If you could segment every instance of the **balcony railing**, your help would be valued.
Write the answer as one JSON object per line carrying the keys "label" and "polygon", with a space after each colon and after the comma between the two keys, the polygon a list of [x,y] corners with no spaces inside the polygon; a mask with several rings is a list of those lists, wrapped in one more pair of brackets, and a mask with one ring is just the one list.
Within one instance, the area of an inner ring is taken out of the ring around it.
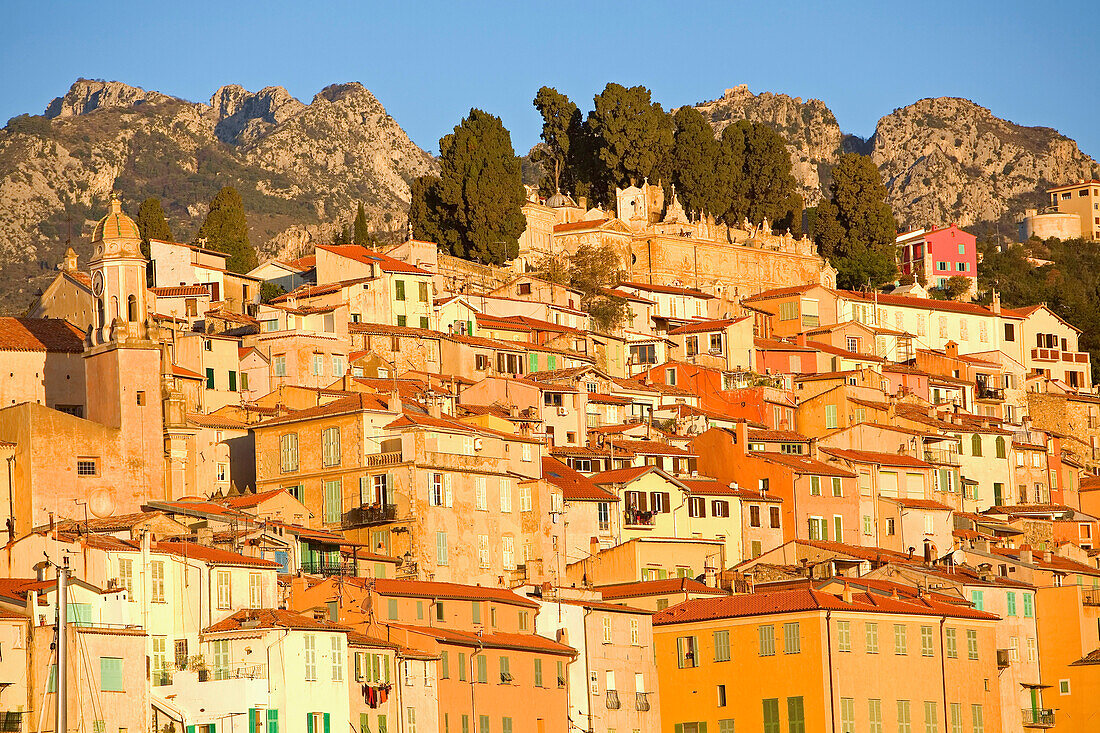
{"label": "balcony railing", "polygon": [[0,732],[9,733],[19,733],[22,729],[22,722],[23,712],[6,711],[0,713]]}
{"label": "balcony railing", "polygon": [[953,452],[941,449],[924,449],[924,460],[929,463],[944,465],[956,466],[960,465],[958,454]]}
{"label": "balcony railing", "polygon": [[1005,399],[1004,388],[990,387],[982,385],[978,385],[976,392],[976,398],[980,400],[993,400],[1000,401]]}
{"label": "balcony railing", "polygon": [[370,526],[394,521],[396,514],[396,504],[373,504],[353,508],[342,515],[342,526],[344,530]]}
{"label": "balcony railing", "polygon": [[635,706],[638,711],[645,712],[651,710],[651,705],[648,699],[648,693],[644,692],[636,692]]}
{"label": "balcony railing", "polygon": [[304,559],[301,562],[301,570],[303,573],[327,576],[344,575],[355,575],[357,571],[355,562],[332,560],[324,558],[314,560]]}
{"label": "balcony railing", "polygon": [[171,672],[167,670],[154,670],[151,675],[151,680],[152,686],[163,686],[172,684],[173,680]]}
{"label": "balcony railing", "polygon": [[1026,727],[1043,728],[1052,728],[1055,724],[1055,713],[1053,709],[1033,708],[1022,708],[1023,725]]}
{"label": "balcony railing", "polygon": [[624,513],[624,521],[627,526],[651,526],[655,525],[654,512],[643,511],[627,508]]}
{"label": "balcony railing", "polygon": [[1082,599],[1084,605],[1093,606],[1100,606],[1100,589],[1096,588],[1083,590]]}
{"label": "balcony railing", "polygon": [[996,652],[997,669],[1004,669],[1009,667],[1011,662],[1009,649],[998,649]]}
{"label": "balcony railing", "polygon": [[606,708],[612,710],[616,710],[621,708],[621,703],[617,691],[613,689],[608,689],[606,692]]}
{"label": "balcony railing", "polygon": [[366,468],[373,468],[389,466],[398,464],[402,462],[402,453],[399,451],[386,453],[370,454],[366,455]]}
{"label": "balcony railing", "polygon": [[200,682],[236,679],[267,679],[267,669],[266,664],[236,664],[212,668],[204,680],[200,678]]}

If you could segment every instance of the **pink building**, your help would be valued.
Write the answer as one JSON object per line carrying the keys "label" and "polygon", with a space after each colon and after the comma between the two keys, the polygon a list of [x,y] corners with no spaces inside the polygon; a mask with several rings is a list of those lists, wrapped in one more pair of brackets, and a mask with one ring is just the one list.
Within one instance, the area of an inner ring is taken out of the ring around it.
{"label": "pink building", "polygon": [[928,288],[943,287],[951,276],[963,276],[971,280],[970,296],[976,293],[977,273],[976,238],[952,224],[945,228],[919,229],[898,235],[896,239],[899,265],[902,273],[916,277],[919,282],[924,277]]}

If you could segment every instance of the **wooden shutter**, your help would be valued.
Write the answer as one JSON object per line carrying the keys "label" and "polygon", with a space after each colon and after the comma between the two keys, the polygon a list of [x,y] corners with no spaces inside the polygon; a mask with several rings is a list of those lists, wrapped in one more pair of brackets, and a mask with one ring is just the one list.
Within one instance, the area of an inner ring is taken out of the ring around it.
{"label": "wooden shutter", "polygon": [[256,712],[257,712],[255,708],[248,708],[248,733],[255,733],[256,727]]}
{"label": "wooden shutter", "polygon": [[324,733],[330,733],[330,713],[326,712],[323,715],[323,727]]}
{"label": "wooden shutter", "polygon": [[670,494],[669,492],[660,492],[662,497],[662,512],[667,513],[671,511]]}

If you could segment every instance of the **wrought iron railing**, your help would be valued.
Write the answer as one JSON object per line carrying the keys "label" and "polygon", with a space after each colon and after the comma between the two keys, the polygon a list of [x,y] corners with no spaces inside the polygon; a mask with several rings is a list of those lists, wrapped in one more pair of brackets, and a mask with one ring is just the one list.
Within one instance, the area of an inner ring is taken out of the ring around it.
{"label": "wrought iron railing", "polygon": [[1027,727],[1050,728],[1055,726],[1055,713],[1053,709],[1035,708],[1022,708],[1023,725]]}
{"label": "wrought iron railing", "polygon": [[396,516],[396,504],[376,504],[356,507],[344,513],[342,517],[342,528],[351,529],[381,524],[393,521]]}

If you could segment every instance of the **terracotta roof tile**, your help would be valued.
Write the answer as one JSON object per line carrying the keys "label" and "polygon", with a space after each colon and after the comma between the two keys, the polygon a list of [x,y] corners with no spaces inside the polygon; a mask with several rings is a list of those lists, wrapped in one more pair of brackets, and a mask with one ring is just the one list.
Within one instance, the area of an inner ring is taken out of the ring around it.
{"label": "terracotta roof tile", "polygon": [[733,319],[711,320],[687,323],[669,331],[668,335],[678,335],[723,330],[729,326],[741,320],[746,320],[747,316],[740,319]]}
{"label": "terracotta roof tile", "polygon": [[359,578],[348,581],[362,584],[371,583],[377,595],[390,596],[423,597],[462,600],[474,600],[493,601],[532,608],[539,607],[537,603],[506,588],[496,588],[445,582],[387,579],[377,578],[372,580]]}
{"label": "terracotta roof tile", "polygon": [[846,460],[862,463],[872,463],[894,467],[931,468],[931,464],[907,455],[881,452],[832,448],[821,448],[821,452]]}
{"label": "terracotta roof tile", "polygon": [[195,297],[204,296],[210,297],[210,292],[205,286],[199,285],[160,287],[148,288],[158,297],[180,297],[193,296]]}
{"label": "terracotta roof tile", "polygon": [[0,351],[26,351],[35,352],[40,351],[66,353],[82,353],[84,349],[84,334],[68,321],[62,319],[34,318],[0,317]]}
{"label": "terracotta roof tile", "polygon": [[432,275],[429,272],[402,261],[359,245],[331,245],[329,246],[318,246],[317,250],[323,250],[365,264],[377,264],[383,272],[416,274],[421,275]]}
{"label": "terracotta roof tile", "polygon": [[549,456],[542,458],[542,475],[545,480],[562,490],[564,501],[601,501],[610,502],[619,500],[617,496],[595,484],[592,480],[555,458]]}
{"label": "terracotta roof tile", "polygon": [[318,620],[289,610],[264,608],[240,610],[227,618],[203,629],[203,633],[212,633],[245,630],[258,628],[265,629],[279,628],[312,631],[349,632],[350,628],[325,620]]}
{"label": "terracotta roof tile", "polygon": [[402,624],[392,624],[394,626],[434,637],[441,642],[464,646],[538,652],[571,656],[577,653],[573,648],[536,634],[527,634],[496,632],[480,634],[450,629]]}
{"label": "terracotta roof tile", "polygon": [[725,595],[724,591],[710,587],[699,581],[689,578],[667,578],[665,579],[598,586],[594,590],[599,591],[605,600],[612,600],[686,592],[692,594]]}

